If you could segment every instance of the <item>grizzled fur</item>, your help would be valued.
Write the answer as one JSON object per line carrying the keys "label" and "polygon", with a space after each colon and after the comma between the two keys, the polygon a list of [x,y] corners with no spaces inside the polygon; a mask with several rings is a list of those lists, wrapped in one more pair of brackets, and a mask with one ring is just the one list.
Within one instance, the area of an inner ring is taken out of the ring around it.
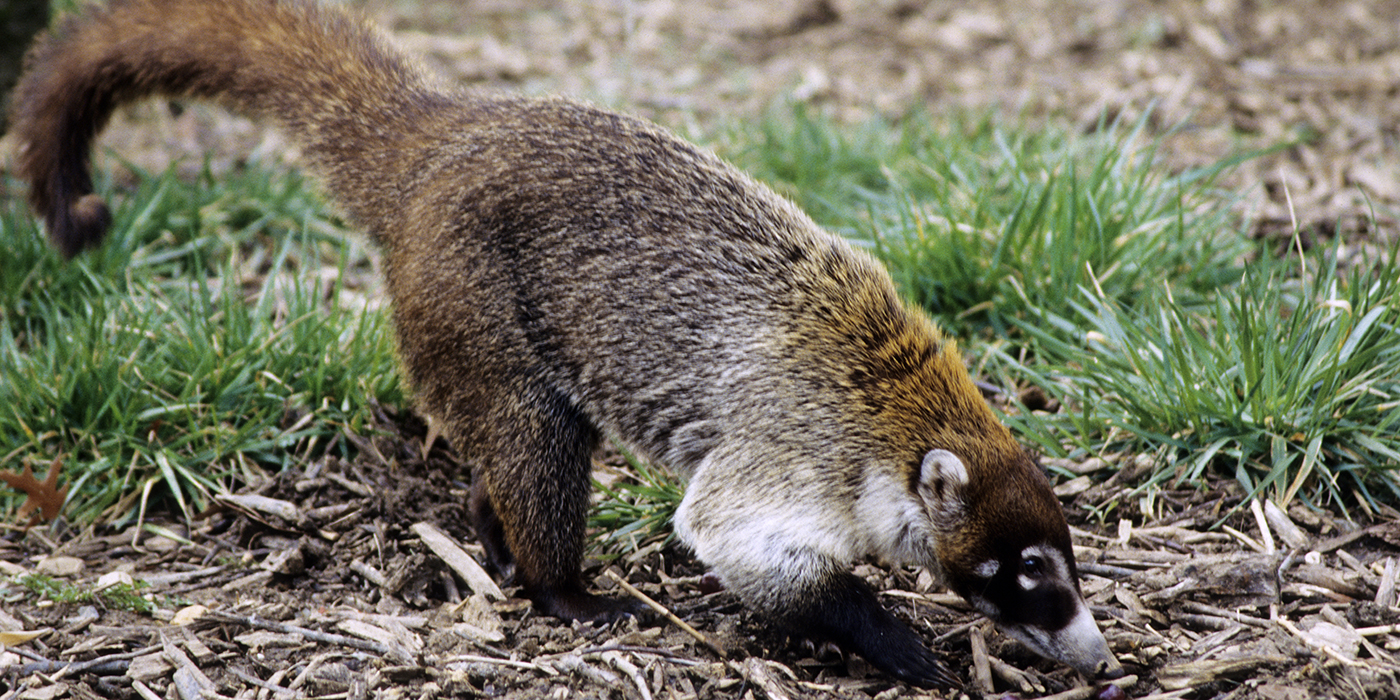
{"label": "grizzled fur", "polygon": [[1047,480],[980,399],[955,348],[922,313],[900,301],[886,272],[874,260],[820,229],[795,206],[708,153],[644,121],[570,101],[462,94],[441,90],[366,23],[304,0],[114,0],[71,17],[33,49],[13,102],[21,173],[56,245],[69,257],[99,242],[111,220],[88,176],[90,145],[116,105],[152,94],[210,98],[241,112],[270,116],[298,139],[334,197],[383,249],[401,359],[422,411],[434,418],[475,473],[472,509],[477,529],[498,569],[510,570],[542,611],[566,618],[605,621],[630,610],[626,604],[587,593],[580,579],[591,455],[602,434],[615,436],[689,480],[676,528],[686,543],[749,603],[797,632],[831,638],[901,679],[922,685],[953,685],[957,680],[848,568],[868,556],[929,566],[1016,637],[1088,674],[1122,674],[1080,597],[1067,526]]}

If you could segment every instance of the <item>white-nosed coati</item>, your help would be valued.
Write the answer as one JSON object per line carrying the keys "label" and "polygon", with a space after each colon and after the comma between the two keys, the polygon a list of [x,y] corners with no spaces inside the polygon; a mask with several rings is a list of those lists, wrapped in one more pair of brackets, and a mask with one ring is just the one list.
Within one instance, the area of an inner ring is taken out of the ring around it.
{"label": "white-nosed coati", "polygon": [[587,593],[580,580],[591,457],[601,435],[612,435],[678,472],[689,484],[675,523],[680,536],[743,600],[794,632],[834,641],[897,678],[925,687],[957,681],[849,568],[866,556],[929,566],[1012,636],[1092,677],[1123,674],[1081,597],[1066,521],[1046,478],[990,410],[970,380],[956,348],[924,315],[900,301],[886,272],[872,259],[819,228],[795,206],[710,154],[644,121],[571,101],[462,94],[441,90],[363,21],[306,0],[116,0],[72,15],[34,48],[12,104],[21,173],[56,245],[69,257],[100,241],[110,221],[88,175],[90,144],[118,104],[152,94],[210,98],[242,112],[271,116],[298,139],[335,198],[383,249],[401,358],[421,410],[437,420],[475,476],[471,506],[477,531],[498,568],[513,564],[519,584],[543,612],[564,618],[608,621],[629,610],[625,603]]}

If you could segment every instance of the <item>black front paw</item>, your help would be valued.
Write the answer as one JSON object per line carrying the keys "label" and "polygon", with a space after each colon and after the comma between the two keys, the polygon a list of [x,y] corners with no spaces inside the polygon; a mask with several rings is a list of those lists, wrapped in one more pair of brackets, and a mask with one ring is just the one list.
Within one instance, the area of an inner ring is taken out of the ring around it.
{"label": "black front paw", "polygon": [[961,682],[908,626],[898,620],[881,605],[868,585],[853,574],[846,573],[833,576],[803,593],[804,600],[791,608],[786,616],[786,622],[801,634],[833,641],[844,649],[858,654],[885,674],[913,685],[925,688],[960,688]]}
{"label": "black front paw", "polygon": [[897,643],[893,640],[878,639],[859,652],[867,661],[888,675],[917,687],[951,689],[961,687],[961,680],[944,665],[940,657],[916,639]]}

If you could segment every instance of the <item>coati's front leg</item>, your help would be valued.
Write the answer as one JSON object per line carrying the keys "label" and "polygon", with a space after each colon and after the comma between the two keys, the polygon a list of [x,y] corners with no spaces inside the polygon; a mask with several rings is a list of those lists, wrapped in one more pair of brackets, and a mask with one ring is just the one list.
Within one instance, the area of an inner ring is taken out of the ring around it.
{"label": "coati's front leg", "polygon": [[[749,605],[794,635],[818,642],[833,642],[845,651],[858,654],[884,673],[919,687],[956,688],[960,682],[910,628],[881,605],[871,587],[852,573],[838,569],[833,563],[810,551],[788,550],[779,555],[765,558],[768,566],[754,566],[757,560],[727,560],[722,554],[709,557],[725,584]],[[770,533],[751,531],[747,540],[773,544]],[[728,548],[735,552],[744,548],[731,541]]]}
{"label": "coati's front leg", "polygon": [[817,642],[833,642],[847,652],[858,654],[884,673],[919,687],[958,687],[961,683],[909,627],[882,606],[870,586],[849,571],[848,559],[839,555],[847,529],[831,523],[829,515],[804,507],[798,480],[782,484],[750,482],[742,500],[724,485],[740,482],[734,471],[703,469],[693,480],[675,518],[677,533],[721,578],[726,586],[748,605],[794,635]]}
{"label": "coati's front leg", "polygon": [[849,572],[827,574],[806,584],[781,593],[786,600],[778,600],[773,616],[794,634],[820,641],[832,641],[845,651],[857,653],[882,672],[916,686],[951,688],[960,687],[960,682],[914,632],[879,603],[875,593],[864,580]]}
{"label": "coati's front leg", "polygon": [[590,594],[580,580],[590,488],[591,455],[598,441],[597,431],[557,392],[545,390],[511,401],[512,407],[495,415],[501,423],[496,434],[501,436],[486,454],[480,454],[474,479],[471,508],[475,528],[493,565],[504,576],[513,566],[516,580],[541,613],[565,619],[607,622],[638,611],[634,603]]}

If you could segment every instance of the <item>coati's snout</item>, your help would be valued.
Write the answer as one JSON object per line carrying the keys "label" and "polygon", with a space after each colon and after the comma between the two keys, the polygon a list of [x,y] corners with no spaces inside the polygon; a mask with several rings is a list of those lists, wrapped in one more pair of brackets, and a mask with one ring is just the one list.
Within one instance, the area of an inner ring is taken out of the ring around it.
{"label": "coati's snout", "polygon": [[1003,479],[996,485],[973,484],[961,459],[946,450],[932,450],[924,460],[922,494],[938,530],[938,556],[947,584],[1008,634],[1042,656],[1065,663],[1088,678],[1118,678],[1125,674],[1120,663],[1112,654],[1081,593],[1067,524],[1043,474],[1028,457],[1002,469]]}
{"label": "coati's snout", "polygon": [[1007,634],[1041,655],[1069,665],[1087,678],[1119,678],[1124,673],[1120,664],[1111,652],[1078,588],[1075,567],[1059,550],[1043,545],[1033,545],[1006,559],[984,563],[975,588],[966,594],[970,602],[991,619]]}

